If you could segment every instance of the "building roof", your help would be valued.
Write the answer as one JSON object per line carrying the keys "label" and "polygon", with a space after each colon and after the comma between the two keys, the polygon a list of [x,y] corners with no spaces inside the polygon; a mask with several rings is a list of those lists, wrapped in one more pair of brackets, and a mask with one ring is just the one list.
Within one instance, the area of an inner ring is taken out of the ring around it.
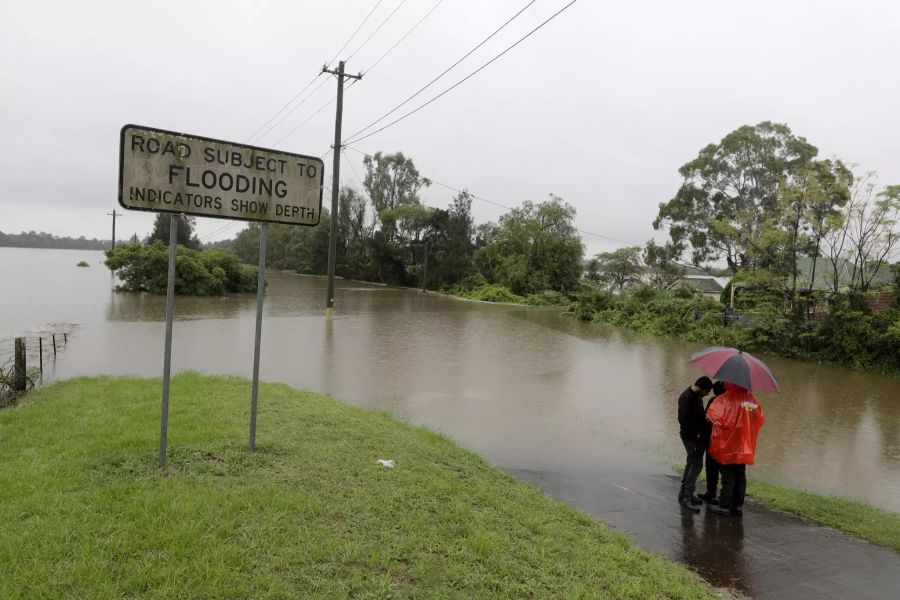
{"label": "building roof", "polygon": [[686,275],[681,279],[684,283],[704,293],[720,293],[724,288],[713,276]]}

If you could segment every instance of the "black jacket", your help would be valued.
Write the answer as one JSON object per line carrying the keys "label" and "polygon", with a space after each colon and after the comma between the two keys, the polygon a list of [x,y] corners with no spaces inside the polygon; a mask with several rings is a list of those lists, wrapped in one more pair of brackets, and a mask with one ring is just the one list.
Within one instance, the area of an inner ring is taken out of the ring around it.
{"label": "black jacket", "polygon": [[695,438],[703,437],[707,428],[707,423],[705,415],[705,411],[702,400],[702,392],[694,392],[690,386],[680,396],[678,400],[678,419],[680,426],[680,435]]}

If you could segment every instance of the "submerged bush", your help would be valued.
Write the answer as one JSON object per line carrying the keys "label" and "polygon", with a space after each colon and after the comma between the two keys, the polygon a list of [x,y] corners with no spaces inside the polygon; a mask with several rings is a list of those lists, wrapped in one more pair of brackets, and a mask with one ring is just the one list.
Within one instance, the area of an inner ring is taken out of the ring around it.
{"label": "submerged bush", "polygon": [[[255,292],[257,288],[257,270],[242,263],[236,255],[221,249],[205,250],[194,250],[178,245],[176,253],[175,293],[181,295],[206,296],[220,296],[226,293],[236,293]],[[159,241],[148,245],[134,244],[120,244],[114,249],[105,251],[106,259],[105,264],[116,272],[122,283],[118,288],[130,291],[145,291],[157,294],[166,294],[168,262],[168,248]]]}
{"label": "submerged bush", "polygon": [[525,297],[516,294],[504,286],[496,285],[486,285],[470,291],[462,290],[458,292],[459,296],[470,299],[489,302],[518,303],[525,303]]}

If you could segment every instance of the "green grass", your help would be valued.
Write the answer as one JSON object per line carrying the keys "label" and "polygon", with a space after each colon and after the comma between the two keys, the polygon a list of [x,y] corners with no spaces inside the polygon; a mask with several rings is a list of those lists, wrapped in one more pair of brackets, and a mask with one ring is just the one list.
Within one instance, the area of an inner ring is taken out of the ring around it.
{"label": "green grass", "polygon": [[[81,378],[45,387],[28,395],[18,406],[0,412],[0,598],[515,598],[713,598],[715,593],[691,572],[635,547],[628,539],[508,476],[438,434],[316,395],[273,384],[261,385],[257,453],[246,452],[249,388],[247,380],[183,374],[172,380],[168,468],[156,469],[161,381],[131,378]],[[398,468],[388,470],[374,463],[379,458],[395,458]]]}
{"label": "green grass", "polygon": [[886,511],[860,502],[838,497],[821,495],[789,488],[753,477],[748,477],[747,495],[767,505],[795,514],[808,520],[829,526],[848,534],[900,552],[900,513]]}
{"label": "green grass", "polygon": [[[796,515],[810,521],[828,526],[847,534],[900,552],[900,513],[888,511],[857,501],[830,495],[824,495],[795,489],[748,475],[746,495],[758,502]],[[672,465],[677,472],[683,473],[683,466]],[[698,480],[706,482],[705,471]]]}

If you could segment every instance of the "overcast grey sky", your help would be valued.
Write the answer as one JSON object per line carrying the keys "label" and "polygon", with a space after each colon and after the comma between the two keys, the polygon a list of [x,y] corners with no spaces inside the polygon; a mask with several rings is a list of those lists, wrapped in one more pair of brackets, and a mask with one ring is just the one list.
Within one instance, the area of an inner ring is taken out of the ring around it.
{"label": "overcast grey sky", "polygon": [[[578,228],[640,245],[650,237],[658,203],[669,200],[679,186],[678,167],[740,125],[769,120],[785,123],[818,147],[822,156],[837,156],[880,174],[881,184],[900,183],[900,3],[888,1],[744,1],[703,0],[619,2],[580,0],[540,31],[473,78],[417,114],[356,146],[366,152],[401,150],[413,158],[423,175],[508,206],[557,194],[576,206]],[[116,207],[119,129],[128,122],[242,143],[315,76],[375,5],[377,0],[320,1],[91,1],[0,0],[0,231],[34,230],[109,238],[109,212]],[[345,96],[344,132],[351,134],[395,106],[478,43],[524,5],[526,0],[446,0],[401,44]],[[333,141],[333,103],[297,131],[277,141],[334,97],[333,78],[256,144],[306,154],[324,155]],[[566,4],[568,0],[537,0],[521,17],[412,103],[411,108],[465,76]],[[437,0],[408,0],[348,63],[350,72],[365,71],[432,7]],[[384,0],[342,55],[348,57],[402,0]],[[154,216],[130,211],[119,221],[119,237],[148,233]],[[497,219],[505,210],[476,199],[473,209],[477,222]],[[445,206],[454,193],[435,185],[421,194],[428,205]],[[198,218],[198,235],[208,237],[227,222]],[[617,244],[584,234],[588,253],[614,248]],[[345,160],[341,183],[359,185]],[[232,237],[243,224],[222,230],[208,239]],[[352,166],[362,175],[361,155],[349,151]]]}

